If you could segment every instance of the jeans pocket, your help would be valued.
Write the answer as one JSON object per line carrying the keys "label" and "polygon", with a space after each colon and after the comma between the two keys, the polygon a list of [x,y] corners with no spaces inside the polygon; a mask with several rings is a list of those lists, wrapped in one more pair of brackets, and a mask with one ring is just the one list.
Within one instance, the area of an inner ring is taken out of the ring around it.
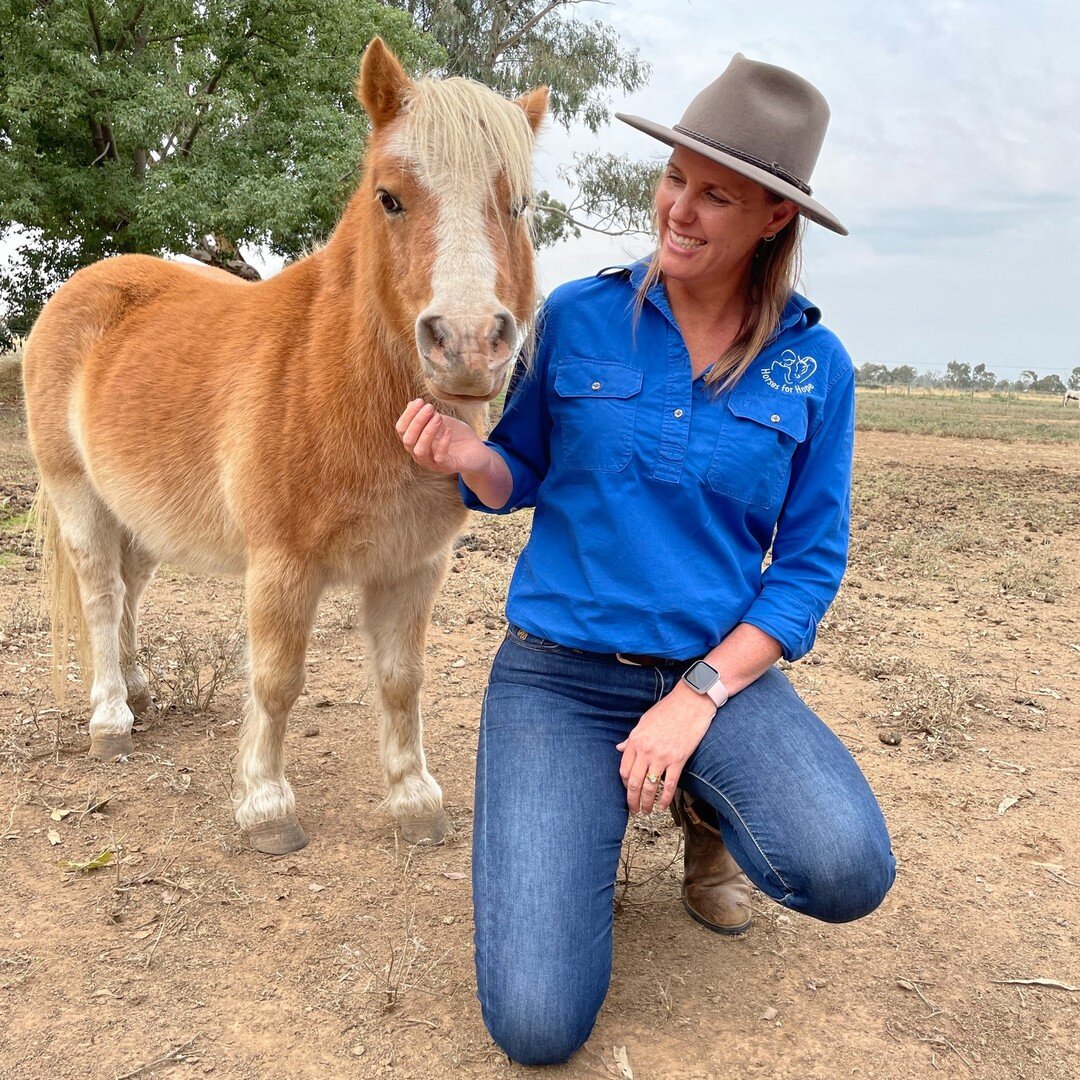
{"label": "jeans pocket", "polygon": [[641,370],[617,361],[578,357],[567,357],[559,363],[555,378],[555,422],[561,446],[561,461],[570,469],[617,472],[625,468],[631,460],[637,407],[644,376]]}
{"label": "jeans pocket", "polygon": [[764,508],[773,508],[781,502],[786,492],[791,460],[799,444],[806,440],[807,416],[805,403],[796,399],[777,400],[758,397],[743,397],[732,394],[728,399],[716,447],[708,473],[708,483],[713,491],[745,503]]}

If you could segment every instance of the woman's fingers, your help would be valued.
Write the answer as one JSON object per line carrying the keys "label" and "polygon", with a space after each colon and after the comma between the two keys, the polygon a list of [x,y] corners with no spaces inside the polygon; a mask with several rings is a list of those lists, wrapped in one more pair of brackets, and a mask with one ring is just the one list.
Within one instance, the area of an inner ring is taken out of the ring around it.
{"label": "woman's fingers", "polygon": [[399,435],[403,435],[412,421],[420,410],[426,404],[423,399],[415,399],[410,401],[396,423],[395,428]]}
{"label": "woman's fingers", "polygon": [[681,774],[682,766],[678,764],[673,764],[668,766],[663,775],[663,783],[656,804],[655,808],[661,811],[666,811],[670,806],[675,794]]}
{"label": "woman's fingers", "polygon": [[436,414],[434,407],[428,403],[422,403],[421,407],[415,412],[402,435],[403,442],[407,448],[413,451],[427,426]]}
{"label": "woman's fingers", "polygon": [[656,806],[656,800],[666,786],[663,767],[655,766],[646,770],[642,785],[640,803],[640,812],[644,815],[650,814]]}
{"label": "woman's fingers", "polygon": [[441,416],[433,410],[424,420],[424,413],[418,414],[416,422],[423,422],[423,426],[418,435],[412,450],[415,457],[422,462],[432,462],[432,447],[435,440],[444,430]]}

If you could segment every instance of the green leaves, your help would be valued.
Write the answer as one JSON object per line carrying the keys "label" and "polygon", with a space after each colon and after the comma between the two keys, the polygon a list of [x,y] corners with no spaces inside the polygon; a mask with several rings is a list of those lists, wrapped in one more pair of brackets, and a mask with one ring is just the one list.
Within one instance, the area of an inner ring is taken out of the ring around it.
{"label": "green leaves", "polygon": [[418,71],[443,62],[443,52],[431,38],[415,30],[406,14],[372,0],[94,0],[0,0],[0,235],[16,223],[31,233],[21,258],[0,278],[13,327],[25,324],[62,277],[76,266],[119,252],[185,252],[206,235],[226,235],[232,242],[264,245],[291,257],[328,236],[355,182],[368,123],[351,94],[363,49],[374,34],[380,33],[408,66]]}

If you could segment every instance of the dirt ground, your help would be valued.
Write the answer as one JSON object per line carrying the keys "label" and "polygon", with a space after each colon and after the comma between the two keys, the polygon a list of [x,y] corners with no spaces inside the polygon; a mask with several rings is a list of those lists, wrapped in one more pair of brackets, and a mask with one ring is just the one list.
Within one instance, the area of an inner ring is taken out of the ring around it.
{"label": "dirt ground", "polygon": [[[484,674],[503,634],[502,599],[528,521],[474,517],[460,543],[429,634],[426,733],[429,764],[443,786],[454,834],[442,848],[408,850],[382,811],[373,695],[352,597],[327,597],[309,655],[307,688],[292,716],[286,754],[310,846],[278,860],[249,851],[232,822],[227,789],[244,686],[236,661],[241,598],[238,583],[200,580],[165,567],[147,597],[144,625],[161,715],[139,734],[130,764],[103,766],[86,759],[88,709],[81,684],[62,714],[47,693],[47,639],[35,611],[36,560],[18,534],[33,482],[17,407],[0,412],[0,518],[7,518],[0,574],[0,1070],[2,1078],[231,1077],[496,1077],[522,1075],[489,1041],[475,999],[468,869],[475,740]],[[823,926],[756,896],[754,928],[741,940],[718,939],[689,919],[678,904],[679,832],[659,815],[630,825],[618,893],[614,985],[587,1046],[551,1077],[721,1078],[1079,1077],[1080,875],[1080,632],[1076,447],[859,434],[852,570],[811,654],[787,674],[851,749],[883,803],[900,865],[896,886],[879,912],[851,926]]]}

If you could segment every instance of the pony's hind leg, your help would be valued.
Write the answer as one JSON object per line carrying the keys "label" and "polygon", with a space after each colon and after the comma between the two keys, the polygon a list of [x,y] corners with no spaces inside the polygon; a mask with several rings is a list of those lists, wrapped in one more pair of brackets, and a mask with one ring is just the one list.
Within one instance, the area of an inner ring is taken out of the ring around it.
{"label": "pony's hind leg", "polygon": [[121,570],[125,588],[123,611],[120,629],[120,641],[121,663],[127,690],[127,704],[136,717],[151,709],[153,704],[149,689],[149,681],[145,672],[137,661],[138,647],[138,610],[141,597],[156,568],[158,560],[143,548],[129,532],[124,537],[122,552]]}
{"label": "pony's hind leg", "polygon": [[364,619],[373,658],[381,705],[380,753],[388,785],[386,805],[409,843],[441,844],[448,827],[439,785],[427,770],[422,741],[422,726],[419,697],[423,679],[424,642],[436,591],[445,575],[445,559],[440,557],[415,569],[409,576],[392,582],[369,583],[364,586]]}
{"label": "pony's hind leg", "polygon": [[258,553],[250,558],[246,582],[250,657],[250,691],[235,765],[233,798],[236,821],[247,833],[254,849],[269,854],[284,854],[304,847],[308,841],[295,814],[295,797],[284,773],[283,750],[288,712],[304,685],[304,663],[307,644],[321,589],[319,573],[293,557],[275,553]]}
{"label": "pony's hind leg", "polygon": [[78,585],[82,619],[81,633],[87,639],[93,668],[89,755],[105,762],[125,758],[133,751],[131,731],[133,715],[127,703],[127,689],[121,661],[120,628],[123,615],[125,588],[122,567],[123,529],[94,491],[88,479],[84,476],[49,486],[49,494],[59,522],[60,535]]}

